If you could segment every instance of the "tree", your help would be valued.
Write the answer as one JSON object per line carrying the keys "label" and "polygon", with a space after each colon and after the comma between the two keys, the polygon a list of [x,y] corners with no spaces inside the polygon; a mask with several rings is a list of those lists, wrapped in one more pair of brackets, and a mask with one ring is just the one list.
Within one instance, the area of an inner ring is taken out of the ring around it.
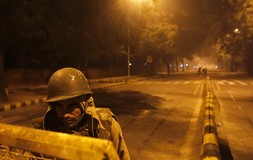
{"label": "tree", "polygon": [[[167,70],[169,75],[170,71],[170,65],[173,60],[175,51],[174,49],[176,34],[177,36],[177,26],[162,22],[158,22],[154,23],[148,23],[148,24],[142,34],[140,42],[140,49],[142,53],[146,56],[150,55],[153,57],[153,61],[154,63],[158,62],[159,58],[160,60],[161,58],[166,65],[168,70]],[[155,70],[155,68],[154,67],[153,70],[153,74]]]}
{"label": "tree", "polygon": [[1,1],[0,4],[0,13],[1,11],[0,18],[2,23],[0,25],[0,35],[1,33],[0,42],[0,101],[5,101],[8,99],[7,92],[7,86],[5,78],[4,55],[5,57],[6,51],[10,45],[12,37],[11,36],[17,29],[15,25],[13,25],[12,16],[13,11],[16,9],[19,4],[20,4],[18,0],[15,0],[11,1]]}
{"label": "tree", "polygon": [[228,24],[229,28],[226,30],[225,35],[221,36],[221,41],[223,45],[222,49],[226,51],[226,53],[230,55],[230,57],[231,71],[235,71],[238,66],[242,66],[244,63],[246,66],[246,68],[249,73],[252,73],[253,68],[252,61],[252,44],[253,22],[251,17],[253,13],[252,11],[253,5],[252,1],[248,0],[247,1],[241,0],[237,0],[239,1],[230,1],[230,5],[233,9],[231,13],[230,20]]}
{"label": "tree", "polygon": [[[142,36],[140,40],[141,51],[144,52],[150,51],[148,52],[156,53],[154,58],[154,62],[156,61],[157,57],[161,56],[163,52],[163,60],[168,67],[174,60],[177,64],[178,60],[182,61],[186,58],[191,60],[192,56],[200,51],[205,51],[201,53],[203,53],[215,43],[218,39],[224,35],[226,31],[231,28],[227,27],[230,22],[228,17],[234,14],[233,9],[228,1],[218,1],[220,0],[209,1],[189,0],[187,1],[156,1],[154,7],[146,11],[147,13],[146,23],[147,25],[143,32]],[[167,35],[167,40],[161,37],[161,33],[165,33],[162,35]],[[165,49],[161,52],[161,48]],[[166,27],[160,27],[162,26],[168,26]],[[146,49],[147,51],[143,50]]]}
{"label": "tree", "polygon": [[[8,49],[6,51],[6,58],[5,56],[6,67],[16,67],[17,63],[21,67],[25,67],[31,65],[36,68],[41,65],[41,62],[44,62],[45,54],[49,51],[47,45],[48,34],[46,26],[47,26],[47,16],[48,11],[47,9],[48,1],[36,0],[34,1],[21,1],[16,8],[12,11],[11,16],[12,25],[15,26],[15,30],[11,34],[7,35],[11,37]],[[28,57],[30,58],[23,58]]]}
{"label": "tree", "polygon": [[12,13],[17,17],[15,17],[14,22],[19,29],[16,34],[13,35],[14,40],[12,42],[13,45],[9,51],[7,59],[11,59],[8,57],[16,57],[14,64],[19,64],[19,67],[35,67],[33,66],[44,67],[57,68],[68,65],[83,68],[98,61],[103,61],[102,57],[111,57],[106,55],[112,53],[108,48],[114,48],[119,49],[124,44],[122,27],[124,23],[119,15],[122,15],[117,7],[117,1],[113,0],[104,1],[78,0],[73,2],[66,0],[45,1],[41,0],[36,0],[34,1],[21,1],[19,9]]}
{"label": "tree", "polygon": [[247,72],[253,74],[253,60],[252,62],[253,56],[253,52],[252,54],[253,46],[253,21],[252,17],[253,13],[253,1],[247,0],[245,1],[240,1],[238,2],[240,7],[239,8],[237,14],[237,18],[238,22],[240,25],[239,32],[240,30],[241,41],[242,47],[242,51],[245,57],[245,61]]}

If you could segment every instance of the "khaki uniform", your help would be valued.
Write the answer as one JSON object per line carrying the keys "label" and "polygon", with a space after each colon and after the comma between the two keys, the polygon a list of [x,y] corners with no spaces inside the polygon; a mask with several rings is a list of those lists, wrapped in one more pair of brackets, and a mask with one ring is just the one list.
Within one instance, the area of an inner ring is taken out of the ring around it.
{"label": "khaki uniform", "polygon": [[66,133],[85,136],[93,137],[98,138],[107,139],[112,141],[115,148],[121,160],[130,160],[130,156],[124,139],[123,137],[121,128],[119,124],[115,115],[111,112],[109,108],[103,108],[87,107],[85,114],[83,118],[76,128],[71,129],[71,130],[66,128],[62,126],[60,122],[56,116],[53,110],[49,108],[49,109],[44,117],[43,125],[43,129],[53,131]]}

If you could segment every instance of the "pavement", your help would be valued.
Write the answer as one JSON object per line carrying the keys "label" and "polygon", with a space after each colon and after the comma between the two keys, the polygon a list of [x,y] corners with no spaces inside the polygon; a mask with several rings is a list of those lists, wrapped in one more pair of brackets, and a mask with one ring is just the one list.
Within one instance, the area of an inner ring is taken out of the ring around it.
{"label": "pavement", "polygon": [[[46,102],[47,96],[47,84],[38,84],[40,85],[26,84],[28,85],[16,86],[10,86],[8,89],[8,100],[5,102],[0,102],[0,112],[11,110],[19,108],[31,106],[32,105]],[[93,79],[89,80],[92,89],[112,87],[118,85],[122,85],[132,81],[135,81],[141,79],[142,77],[135,76],[131,76],[131,78],[129,82],[126,76],[121,77],[101,78],[97,79]]]}
{"label": "pavement", "polygon": [[40,85],[29,85],[14,87],[9,87],[8,90],[8,100],[5,102],[1,102],[0,105],[0,112],[11,110],[28,106],[45,102],[47,97],[46,98],[47,86],[46,84],[42,84]]}
{"label": "pavement", "polygon": [[[5,103],[0,101],[0,112],[7,111],[19,108],[26,107],[37,104],[46,102],[47,96],[47,84],[25,84],[27,85],[15,86],[9,86],[8,91],[8,99]],[[148,77],[137,76],[131,75],[129,80],[128,81],[128,76],[122,76],[106,78],[90,79],[89,80],[89,81],[91,85],[91,89],[106,88],[125,84],[131,82],[136,81],[147,78]],[[195,70],[194,72],[179,72],[173,73],[173,75],[182,74],[195,74]]]}

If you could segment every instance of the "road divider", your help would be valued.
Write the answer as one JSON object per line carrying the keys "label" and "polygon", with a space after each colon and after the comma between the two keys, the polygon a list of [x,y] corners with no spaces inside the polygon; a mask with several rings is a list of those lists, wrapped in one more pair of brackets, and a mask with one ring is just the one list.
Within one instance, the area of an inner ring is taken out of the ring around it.
{"label": "road divider", "polygon": [[217,127],[216,127],[214,107],[214,97],[215,99],[214,93],[210,90],[210,86],[209,79],[208,77],[206,84],[206,92],[206,96],[204,100],[205,111],[204,116],[204,123],[203,134],[201,150],[201,159],[204,160],[221,160],[220,149],[218,141]]}

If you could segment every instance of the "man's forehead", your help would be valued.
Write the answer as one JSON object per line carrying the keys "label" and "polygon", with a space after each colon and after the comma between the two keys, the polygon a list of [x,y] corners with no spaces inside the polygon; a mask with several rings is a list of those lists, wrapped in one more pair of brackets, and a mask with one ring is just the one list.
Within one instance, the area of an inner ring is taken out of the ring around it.
{"label": "man's forehead", "polygon": [[58,101],[55,103],[62,104],[70,104],[75,102],[79,102],[77,100],[72,98],[73,99],[69,99]]}

